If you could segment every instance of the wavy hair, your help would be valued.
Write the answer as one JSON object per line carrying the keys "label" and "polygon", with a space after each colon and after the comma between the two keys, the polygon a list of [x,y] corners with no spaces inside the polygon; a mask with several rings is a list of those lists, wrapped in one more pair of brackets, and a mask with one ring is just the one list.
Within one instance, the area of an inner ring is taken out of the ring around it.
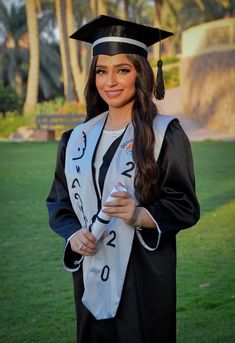
{"label": "wavy hair", "polygon": [[[136,170],[134,182],[135,190],[135,194],[141,205],[145,206],[158,198],[158,185],[159,170],[154,155],[155,138],[153,128],[153,121],[158,113],[156,105],[152,102],[152,96],[154,88],[154,77],[152,69],[145,57],[133,54],[126,54],[127,58],[132,62],[135,67],[137,72],[136,83],[136,93],[132,113],[132,121],[134,129],[133,158],[136,166]],[[85,90],[85,96],[87,108],[87,114],[86,121],[90,120],[108,109],[108,106],[100,96],[97,90],[95,81],[96,75],[95,69],[96,69],[97,56],[95,56],[92,61],[87,84]]]}

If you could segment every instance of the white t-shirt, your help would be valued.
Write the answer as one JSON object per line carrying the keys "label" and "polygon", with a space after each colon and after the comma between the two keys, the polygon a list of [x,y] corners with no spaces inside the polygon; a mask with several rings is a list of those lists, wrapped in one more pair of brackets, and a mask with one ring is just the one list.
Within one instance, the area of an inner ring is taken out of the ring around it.
{"label": "white t-shirt", "polygon": [[94,164],[96,172],[96,181],[98,188],[99,193],[101,196],[100,192],[99,183],[99,172],[100,168],[103,163],[103,158],[105,154],[113,142],[124,132],[125,128],[123,128],[123,129],[115,131],[111,131],[107,130],[104,129],[102,135],[97,149],[96,156]]}

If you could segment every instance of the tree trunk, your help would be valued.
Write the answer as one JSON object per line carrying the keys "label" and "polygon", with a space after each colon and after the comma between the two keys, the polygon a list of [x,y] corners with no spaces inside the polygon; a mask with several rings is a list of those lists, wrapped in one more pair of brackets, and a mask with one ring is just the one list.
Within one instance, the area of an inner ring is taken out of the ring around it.
{"label": "tree trunk", "polygon": [[90,0],[89,3],[91,12],[91,16],[97,16],[98,14],[98,4],[97,0]]}
{"label": "tree trunk", "polygon": [[99,0],[98,2],[97,0],[98,8],[98,13],[97,13],[98,15],[102,14],[107,15],[108,11],[107,10],[107,5],[106,0]]}
{"label": "tree trunk", "polygon": [[64,88],[64,94],[65,98],[67,101],[71,101],[75,99],[75,95],[74,91],[73,84],[72,72],[70,62],[70,56],[69,45],[68,40],[69,40],[67,31],[66,18],[66,5],[65,0],[55,0],[56,15],[59,29],[60,37],[60,51],[62,67],[63,78]]}
{"label": "tree trunk", "polygon": [[30,57],[29,66],[28,79],[26,93],[26,97],[23,111],[25,115],[30,114],[33,108],[36,104],[38,99],[39,77],[39,37],[38,28],[37,13],[37,9],[36,11],[38,1],[30,0],[26,0],[26,9],[27,23],[29,38],[29,51]]}
{"label": "tree trunk", "polygon": [[129,0],[124,0],[124,20],[128,20],[129,16],[128,9],[129,11]]}
{"label": "tree trunk", "polygon": [[[84,91],[85,86],[86,68],[86,63],[84,63],[84,65],[82,69],[80,67],[78,62],[77,41],[73,39],[69,39],[68,43],[69,45],[70,59],[73,78],[76,93],[79,100],[81,104],[85,104]],[[66,4],[67,30],[69,36],[75,31],[74,26],[73,5],[73,0],[66,0]]]}
{"label": "tree trunk", "polygon": [[90,0],[89,5],[90,3],[91,14],[92,16],[96,16],[102,14],[107,15],[108,11],[107,10],[107,5],[106,0]]}

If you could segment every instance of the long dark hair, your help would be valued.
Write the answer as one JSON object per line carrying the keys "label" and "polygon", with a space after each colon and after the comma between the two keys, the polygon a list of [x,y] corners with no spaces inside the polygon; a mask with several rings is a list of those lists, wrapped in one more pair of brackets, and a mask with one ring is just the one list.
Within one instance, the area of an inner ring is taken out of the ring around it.
{"label": "long dark hair", "polygon": [[[135,189],[135,194],[141,205],[145,206],[158,198],[158,190],[157,186],[158,176],[158,168],[157,163],[154,158],[154,152],[155,138],[153,128],[153,121],[157,114],[157,108],[152,100],[152,96],[154,88],[154,77],[153,72],[146,58],[135,54],[127,54],[128,59],[132,62],[135,67],[137,72],[136,83],[136,92],[132,115],[132,121],[134,129],[133,159],[136,165],[136,172],[134,181]],[[95,82],[96,72],[95,73],[97,58],[97,56],[93,58],[90,70],[88,81],[85,90],[85,95],[87,107],[87,114],[86,121],[109,109],[108,106],[100,96],[96,88]]]}

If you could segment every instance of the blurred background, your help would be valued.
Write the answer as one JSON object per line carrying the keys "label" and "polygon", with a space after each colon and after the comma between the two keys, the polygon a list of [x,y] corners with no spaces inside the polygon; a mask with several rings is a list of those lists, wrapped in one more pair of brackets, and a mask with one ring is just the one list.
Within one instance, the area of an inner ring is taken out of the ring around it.
{"label": "blurred background", "polygon": [[[153,1],[145,0],[46,0],[12,1],[0,0],[0,136],[30,139],[45,139],[41,136],[34,135],[36,117],[40,114],[85,114],[84,92],[91,55],[90,47],[68,38],[77,28],[97,15],[106,14],[148,25],[152,25],[174,32],[174,36],[163,42],[162,58],[164,63],[165,86],[167,90],[166,99],[158,104],[161,112],[179,115],[189,120],[188,127],[192,123],[197,126],[233,135],[235,131],[234,113],[235,109],[235,98],[232,93],[235,86],[235,0],[157,0]],[[155,74],[159,50],[158,44],[149,52],[149,59]]]}

